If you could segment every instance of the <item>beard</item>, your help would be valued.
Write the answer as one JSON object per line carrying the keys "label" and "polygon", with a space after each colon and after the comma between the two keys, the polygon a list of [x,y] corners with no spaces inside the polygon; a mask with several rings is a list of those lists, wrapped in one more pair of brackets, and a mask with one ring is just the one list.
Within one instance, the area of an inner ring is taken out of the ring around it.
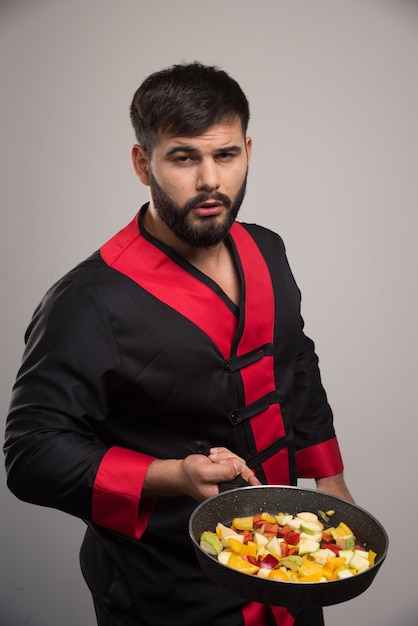
{"label": "beard", "polygon": [[[245,195],[247,174],[233,202],[229,196],[218,192],[208,193],[202,193],[189,200],[181,207],[172,201],[160,186],[150,171],[150,191],[154,206],[159,217],[170,229],[176,236],[189,246],[209,248],[218,244],[224,240],[237,216]],[[218,216],[201,217],[198,223],[191,221],[190,212],[197,206],[210,200],[217,200],[223,203],[226,210],[226,214],[220,223]]]}

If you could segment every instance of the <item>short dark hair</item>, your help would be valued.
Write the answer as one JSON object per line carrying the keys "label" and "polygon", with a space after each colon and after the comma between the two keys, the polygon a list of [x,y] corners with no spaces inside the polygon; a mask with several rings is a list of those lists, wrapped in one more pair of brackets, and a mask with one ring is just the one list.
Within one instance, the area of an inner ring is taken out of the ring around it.
{"label": "short dark hair", "polygon": [[138,143],[150,154],[162,133],[167,133],[173,136],[198,136],[215,124],[225,122],[233,122],[236,118],[240,119],[244,136],[245,136],[250,116],[248,101],[239,84],[224,71],[214,66],[209,66],[196,62],[187,64],[179,64],[152,74],[143,82],[134,95],[130,109],[130,115]]}

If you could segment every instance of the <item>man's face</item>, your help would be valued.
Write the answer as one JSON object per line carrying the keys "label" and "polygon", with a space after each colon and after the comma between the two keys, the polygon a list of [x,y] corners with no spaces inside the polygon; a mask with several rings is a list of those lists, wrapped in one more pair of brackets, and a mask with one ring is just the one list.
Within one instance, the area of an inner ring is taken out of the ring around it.
{"label": "man's face", "polygon": [[149,181],[151,196],[151,202],[158,216],[180,240],[192,247],[211,247],[221,242],[227,235],[237,215],[245,194],[246,182],[252,140],[243,137],[240,120],[232,123],[215,125],[205,133],[197,137],[174,137],[162,136],[154,149],[149,167]]}

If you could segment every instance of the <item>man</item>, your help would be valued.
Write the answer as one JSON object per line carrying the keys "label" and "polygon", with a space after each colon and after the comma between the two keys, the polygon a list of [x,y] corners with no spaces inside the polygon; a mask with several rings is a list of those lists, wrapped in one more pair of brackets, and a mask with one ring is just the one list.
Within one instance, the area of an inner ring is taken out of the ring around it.
{"label": "man", "polygon": [[[303,334],[299,293],[287,263],[283,243],[276,234],[255,225],[241,225],[235,220],[244,196],[252,143],[246,133],[249,117],[248,102],[239,85],[222,70],[195,63],[176,66],[149,76],[136,92],[130,109],[138,143],[132,149],[133,168],[141,182],[150,188],[150,201],[124,229],[52,287],[36,311],[27,332],[25,354],[12,396],[5,447],[9,486],[20,499],[57,508],[84,519],[88,526],[81,552],[81,568],[93,595],[99,626],[120,625],[242,626],[323,624],[321,610],[300,611],[249,603],[213,585],[200,571],[187,533],[187,521],[196,503],[219,493],[219,484],[240,476],[250,484],[295,484],[298,476],[316,478],[318,488],[351,500],[342,475],[343,466],[312,342]],[[205,439],[213,445],[209,456],[194,453],[196,443]]]}

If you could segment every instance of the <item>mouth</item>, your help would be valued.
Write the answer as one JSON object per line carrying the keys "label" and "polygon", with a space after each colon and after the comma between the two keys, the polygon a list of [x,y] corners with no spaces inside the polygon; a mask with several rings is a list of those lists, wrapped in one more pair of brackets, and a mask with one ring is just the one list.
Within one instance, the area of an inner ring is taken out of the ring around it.
{"label": "mouth", "polygon": [[202,203],[198,205],[194,208],[194,213],[202,217],[209,217],[218,215],[222,212],[224,208],[224,204],[218,200],[213,200],[211,201],[207,201]]}

